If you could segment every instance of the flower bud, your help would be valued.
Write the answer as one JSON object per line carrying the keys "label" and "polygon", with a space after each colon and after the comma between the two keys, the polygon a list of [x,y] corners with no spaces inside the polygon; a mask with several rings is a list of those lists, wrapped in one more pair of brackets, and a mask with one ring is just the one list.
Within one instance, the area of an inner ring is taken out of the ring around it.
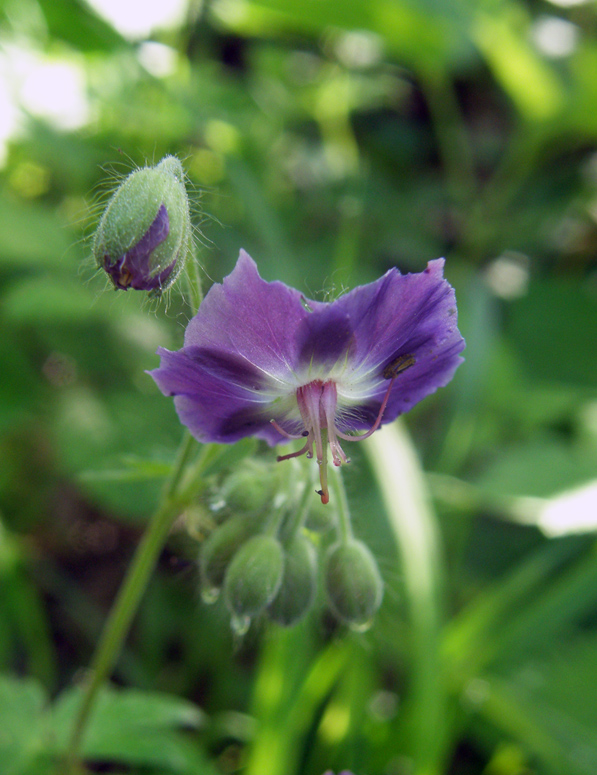
{"label": "flower bud", "polygon": [[271,466],[255,460],[250,459],[245,461],[227,477],[222,486],[218,496],[232,512],[253,516],[262,515],[270,508],[277,483],[272,474]]}
{"label": "flower bud", "polygon": [[178,159],[168,155],[156,167],[145,167],[132,172],[114,193],[101,219],[95,236],[93,250],[96,263],[107,272],[116,288],[151,291],[158,295],[172,284],[181,270],[191,246],[191,229],[188,199],[184,182],[184,171]]}
{"label": "flower bud", "polygon": [[202,590],[202,596],[206,602],[215,602],[223,583],[227,568],[235,554],[243,543],[249,538],[252,530],[252,524],[246,519],[240,516],[231,518],[214,530],[201,546],[200,557],[200,567]]}
{"label": "flower bud", "polygon": [[280,587],[284,569],[284,556],[282,547],[278,540],[269,535],[257,535],[248,540],[238,551],[227,570],[224,583],[224,594],[227,605],[236,620],[248,620],[267,606],[274,598]]}
{"label": "flower bud", "polygon": [[351,540],[346,543],[337,543],[330,548],[327,554],[324,573],[326,593],[330,607],[335,615],[354,629],[362,631],[368,628],[381,603],[383,592],[382,580],[375,560],[369,549],[361,541]]}
{"label": "flower bud", "polygon": [[323,504],[320,499],[314,499],[310,505],[309,512],[305,521],[305,527],[310,531],[322,534],[327,532],[337,524],[337,512],[334,503]]}
{"label": "flower bud", "polygon": [[317,573],[316,550],[312,543],[305,535],[297,534],[285,548],[285,555],[284,572],[281,585],[276,596],[268,609],[269,617],[283,626],[290,626],[296,623],[308,612],[314,601],[317,588]]}

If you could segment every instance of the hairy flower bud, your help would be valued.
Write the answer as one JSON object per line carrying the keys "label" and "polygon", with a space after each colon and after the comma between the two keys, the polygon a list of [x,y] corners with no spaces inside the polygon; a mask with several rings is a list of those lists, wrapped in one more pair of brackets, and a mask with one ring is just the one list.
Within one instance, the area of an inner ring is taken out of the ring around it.
{"label": "hairy flower bud", "polygon": [[248,520],[241,516],[230,518],[212,532],[202,545],[199,558],[203,599],[207,602],[215,602],[221,589],[228,566],[241,545],[248,539],[251,533],[252,527]]}
{"label": "hairy flower bud", "polygon": [[368,628],[381,603],[383,592],[382,580],[375,560],[369,549],[361,541],[351,540],[346,543],[337,543],[330,548],[327,554],[324,573],[326,593],[330,607],[335,615],[356,630],[364,630]]}
{"label": "hairy flower bud", "polygon": [[317,588],[317,574],[316,551],[311,541],[305,536],[297,534],[285,548],[285,557],[284,572],[279,591],[268,609],[269,617],[283,626],[290,626],[296,623],[308,612],[314,601]]}
{"label": "hairy flower bud", "polygon": [[152,292],[158,295],[172,284],[181,270],[191,248],[192,239],[188,197],[185,188],[183,168],[177,158],[168,155],[157,166],[137,169],[129,175],[114,193],[101,219],[95,236],[93,250],[96,263],[107,272],[116,288],[126,290],[130,288]]}
{"label": "hairy flower bud", "polygon": [[284,568],[284,554],[280,542],[272,536],[264,535],[257,535],[248,540],[238,551],[227,570],[224,583],[224,594],[227,605],[236,620],[248,623],[252,617],[260,612],[273,600],[281,585]]}
{"label": "hairy flower bud", "polygon": [[271,467],[264,462],[249,459],[242,462],[224,481],[218,496],[232,512],[244,514],[248,516],[256,516],[264,514],[270,507],[275,492],[277,481],[272,475]]}
{"label": "hairy flower bud", "polygon": [[327,532],[337,525],[337,514],[335,504],[322,504],[319,499],[313,499],[308,512],[305,522],[305,527],[309,530],[313,532],[322,534]]}

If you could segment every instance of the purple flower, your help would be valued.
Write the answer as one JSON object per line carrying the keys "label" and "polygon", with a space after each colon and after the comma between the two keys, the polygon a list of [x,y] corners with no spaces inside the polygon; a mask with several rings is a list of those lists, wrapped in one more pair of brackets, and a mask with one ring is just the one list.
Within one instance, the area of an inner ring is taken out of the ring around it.
{"label": "purple flower", "polygon": [[231,443],[251,434],[265,440],[271,445],[302,437],[305,443],[298,451],[279,457],[278,461],[303,454],[315,457],[320,465],[321,499],[328,503],[327,466],[328,446],[335,466],[348,461],[339,441],[356,441],[366,438],[383,423],[390,422],[450,380],[459,364],[464,342],[458,330],[454,291],[442,275],[444,259],[433,260],[422,273],[402,275],[395,268],[373,283],[358,287],[331,303],[308,300],[298,291],[280,282],[269,283],[262,280],[252,259],[242,250],[235,269],[223,282],[212,287],[186,331],[184,347],[176,353],[160,348],[161,366],[150,373],[164,394],[172,396],[181,421],[199,441]]}

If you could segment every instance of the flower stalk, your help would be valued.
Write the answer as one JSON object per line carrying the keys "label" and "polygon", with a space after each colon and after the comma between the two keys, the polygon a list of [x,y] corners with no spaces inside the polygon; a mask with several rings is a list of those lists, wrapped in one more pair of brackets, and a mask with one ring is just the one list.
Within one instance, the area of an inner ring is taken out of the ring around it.
{"label": "flower stalk", "polygon": [[150,521],[147,529],[138,546],[125,579],[121,586],[104,628],[89,669],[89,678],[86,684],[74,724],[66,756],[66,770],[69,775],[76,773],[83,738],[98,691],[113,669],[158,559],[174,522],[183,510],[200,491],[204,485],[200,477],[202,461],[207,459],[207,448],[203,449],[195,471],[194,483],[188,483],[181,493],[188,464],[197,443],[190,434],[186,433],[181,444],[170,478],[165,486],[162,501]]}
{"label": "flower stalk", "polygon": [[[205,445],[195,463],[190,463],[199,445],[190,432],[186,431],[181,442],[170,477],[165,485],[160,504],[152,517],[135,553],[127,574],[120,588],[105,625],[91,663],[88,678],[74,723],[66,754],[66,775],[73,775],[77,772],[81,746],[94,704],[101,686],[108,678],[116,663],[142,598],[174,522],[205,485],[202,479],[202,473],[210,461],[211,445]],[[198,263],[192,255],[184,267],[191,309],[196,312],[202,300],[202,294]]]}

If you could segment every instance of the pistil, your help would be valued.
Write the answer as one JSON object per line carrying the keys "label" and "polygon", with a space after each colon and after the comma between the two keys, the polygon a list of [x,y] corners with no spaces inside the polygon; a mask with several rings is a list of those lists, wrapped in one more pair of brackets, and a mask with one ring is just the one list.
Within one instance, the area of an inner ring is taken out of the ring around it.
{"label": "pistil", "polygon": [[337,387],[334,381],[315,380],[298,388],[296,392],[296,399],[305,430],[301,435],[287,433],[274,418],[270,421],[274,428],[283,436],[291,440],[306,437],[305,445],[297,451],[276,458],[278,462],[305,455],[309,458],[313,458],[313,446],[315,446],[315,455],[320,471],[321,488],[318,492],[324,504],[329,502],[329,496],[327,480],[327,461],[328,443],[334,465],[339,466],[349,461],[340,444],[339,439],[350,441],[360,441],[369,437],[381,424],[393,385],[398,374],[414,362],[413,356],[408,356],[410,360],[405,365],[403,359],[399,359],[384,371],[384,376],[389,382],[376,419],[371,428],[365,434],[352,436],[343,433],[336,428],[337,400]]}

